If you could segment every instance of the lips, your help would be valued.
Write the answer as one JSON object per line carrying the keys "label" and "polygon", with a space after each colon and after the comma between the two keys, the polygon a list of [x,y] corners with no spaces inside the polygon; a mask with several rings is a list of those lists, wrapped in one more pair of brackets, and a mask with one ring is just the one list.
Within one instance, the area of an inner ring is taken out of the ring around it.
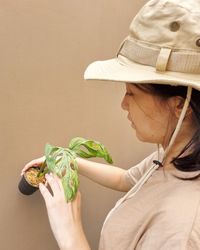
{"label": "lips", "polygon": [[132,122],[130,116],[128,114],[127,119]]}
{"label": "lips", "polygon": [[131,119],[129,115],[128,114],[127,118],[131,123],[131,125],[134,129],[135,127],[135,125]]}
{"label": "lips", "polygon": [[131,126],[135,129],[136,128],[134,124],[135,123],[131,123]]}

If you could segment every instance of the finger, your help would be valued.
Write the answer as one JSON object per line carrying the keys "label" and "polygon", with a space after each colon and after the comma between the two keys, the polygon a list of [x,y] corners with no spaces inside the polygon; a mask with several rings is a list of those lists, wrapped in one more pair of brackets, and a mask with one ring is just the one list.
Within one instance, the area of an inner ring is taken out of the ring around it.
{"label": "finger", "polygon": [[63,188],[62,182],[60,178],[55,174],[50,173],[50,175],[54,177],[61,191],[64,191]]}
{"label": "finger", "polygon": [[23,175],[29,168],[34,166],[38,166],[38,162],[37,164],[36,160],[34,160],[30,162],[25,165],[21,172],[21,175]]}
{"label": "finger", "polygon": [[36,166],[40,166],[45,160],[45,156],[41,157],[37,159],[35,159],[27,163],[24,167],[21,172],[21,176],[22,175],[31,167]]}
{"label": "finger", "polygon": [[74,206],[80,210],[81,206],[81,195],[80,191],[77,191],[77,193],[73,201],[72,200],[73,206]]}
{"label": "finger", "polygon": [[60,178],[55,174],[53,174],[54,177],[57,182],[58,186],[59,184],[60,193],[65,200],[65,193],[62,182],[61,178]]}
{"label": "finger", "polygon": [[52,174],[46,174],[45,177],[54,195],[59,195],[61,193],[61,189],[57,180]]}
{"label": "finger", "polygon": [[72,206],[73,213],[75,217],[77,220],[81,220],[81,195],[80,191],[78,191],[75,198],[72,202],[71,204]]}
{"label": "finger", "polygon": [[76,202],[81,202],[81,194],[79,190],[78,189],[75,199],[78,201]]}
{"label": "finger", "polygon": [[44,186],[41,182],[39,185],[39,189],[44,199],[46,204],[49,204],[50,200],[51,202],[52,196],[49,191],[45,186],[45,184]]}
{"label": "finger", "polygon": [[48,186],[48,182],[46,180],[44,184],[45,186],[46,188]]}

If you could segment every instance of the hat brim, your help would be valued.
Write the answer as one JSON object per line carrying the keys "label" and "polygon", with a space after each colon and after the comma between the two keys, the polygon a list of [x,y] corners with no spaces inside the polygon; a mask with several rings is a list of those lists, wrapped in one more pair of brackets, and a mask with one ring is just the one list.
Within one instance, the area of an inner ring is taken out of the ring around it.
{"label": "hat brim", "polygon": [[150,66],[139,64],[131,61],[121,56],[116,58],[108,60],[102,61],[98,61],[94,62],[88,66],[84,74],[84,79],[89,80],[103,80],[107,81],[128,82],[139,84],[145,83],[166,84],[175,85],[190,86],[200,91],[200,74],[190,74],[175,72],[168,71],[162,72],[157,72],[155,68]]}

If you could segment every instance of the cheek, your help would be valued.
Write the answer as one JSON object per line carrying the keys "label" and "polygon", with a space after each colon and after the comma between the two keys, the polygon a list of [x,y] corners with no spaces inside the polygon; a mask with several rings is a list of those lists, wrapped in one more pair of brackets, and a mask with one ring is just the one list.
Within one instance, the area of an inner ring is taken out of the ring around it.
{"label": "cheek", "polygon": [[155,102],[152,98],[147,100],[147,97],[146,100],[142,100],[142,102],[134,102],[134,105],[129,105],[129,114],[131,117],[131,119],[135,126],[138,131],[149,133],[149,135],[153,136],[156,132],[160,134],[166,133],[168,126],[169,121],[170,113],[166,106],[166,105],[167,104],[163,105],[160,103]]}
{"label": "cheek", "polygon": [[151,120],[150,118],[148,122],[146,122],[149,126],[149,127],[151,130],[160,134],[163,135],[165,134],[168,128],[169,122],[169,117],[166,113],[162,113],[158,114],[158,112],[154,117],[153,116]]}
{"label": "cheek", "polygon": [[158,141],[162,142],[167,135],[167,137],[173,132],[174,124],[174,119],[166,110],[166,113],[162,113],[155,121],[150,124],[150,128],[152,136],[154,137],[156,141]]}
{"label": "cheek", "polygon": [[168,125],[168,121],[167,116],[163,115],[161,116],[154,116],[149,117],[147,116],[139,117],[142,119],[135,119],[135,126],[136,134],[139,140],[146,142],[153,143],[161,143],[163,140],[166,134],[169,129]]}
{"label": "cheek", "polygon": [[163,139],[165,134],[164,130],[162,129],[158,126],[152,126],[152,124],[147,122],[143,122],[142,124],[138,125],[136,123],[135,127],[136,135],[139,140],[144,142],[153,143],[158,143],[162,142]]}

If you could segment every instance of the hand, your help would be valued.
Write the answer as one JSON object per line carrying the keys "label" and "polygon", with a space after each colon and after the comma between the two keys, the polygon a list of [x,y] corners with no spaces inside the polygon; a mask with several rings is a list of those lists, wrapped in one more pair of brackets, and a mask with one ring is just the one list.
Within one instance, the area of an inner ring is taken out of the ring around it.
{"label": "hand", "polygon": [[60,249],[65,250],[71,249],[75,250],[79,250],[79,249],[83,250],[90,249],[84,234],[82,226],[81,217],[81,196],[79,191],[75,198],[72,202],[66,202],[64,192],[61,181],[57,176],[47,174],[45,177],[52,190],[53,196],[49,191],[43,184],[40,184],[39,188],[42,195],[45,201],[46,206],[49,220],[52,231],[56,239]]}
{"label": "hand", "polygon": [[27,170],[32,167],[35,166],[41,166],[42,164],[45,160],[45,156],[42,156],[42,157],[35,159],[27,163],[24,167],[21,172],[21,177],[26,171]]}

